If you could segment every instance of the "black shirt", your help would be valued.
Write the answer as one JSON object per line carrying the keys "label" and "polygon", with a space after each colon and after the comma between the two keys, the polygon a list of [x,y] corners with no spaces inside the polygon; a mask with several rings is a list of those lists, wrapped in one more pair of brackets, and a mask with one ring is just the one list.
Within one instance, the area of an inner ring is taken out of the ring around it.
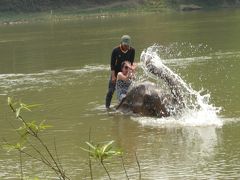
{"label": "black shirt", "polygon": [[122,71],[121,70],[121,66],[122,62],[127,61],[128,61],[132,64],[133,64],[135,56],[135,49],[131,47],[130,48],[125,54],[121,49],[119,45],[118,47],[114,48],[112,52],[111,59],[111,70],[114,70],[115,72],[115,76],[117,77],[118,72]]}

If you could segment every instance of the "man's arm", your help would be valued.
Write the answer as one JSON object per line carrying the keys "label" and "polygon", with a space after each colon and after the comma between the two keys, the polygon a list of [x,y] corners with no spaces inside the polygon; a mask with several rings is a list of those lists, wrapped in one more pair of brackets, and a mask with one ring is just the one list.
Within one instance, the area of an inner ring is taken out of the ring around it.
{"label": "man's arm", "polygon": [[111,79],[113,83],[116,81],[115,70],[112,70],[111,73]]}
{"label": "man's arm", "polygon": [[115,68],[116,59],[116,55],[115,48],[112,52],[111,59],[111,76],[112,82],[115,82],[116,81]]}
{"label": "man's arm", "polygon": [[135,50],[133,47],[132,50],[130,58],[131,68],[133,72],[134,73],[137,66],[137,65],[138,64],[134,63],[135,55]]}
{"label": "man's arm", "polygon": [[135,57],[135,50],[136,49],[132,48],[131,58],[130,59],[131,65],[133,65]]}

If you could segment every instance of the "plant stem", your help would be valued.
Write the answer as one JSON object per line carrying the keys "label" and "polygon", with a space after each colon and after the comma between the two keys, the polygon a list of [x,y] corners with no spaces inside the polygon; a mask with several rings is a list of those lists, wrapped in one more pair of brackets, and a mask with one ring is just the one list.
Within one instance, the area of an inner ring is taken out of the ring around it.
{"label": "plant stem", "polygon": [[[92,166],[91,158],[90,153],[90,147],[88,147],[89,149],[89,154],[88,152],[89,158],[89,166],[90,172],[91,180],[93,180]],[[91,127],[89,130],[89,141],[91,144]]]}
{"label": "plant stem", "polygon": [[42,156],[41,159],[35,157],[28,153],[24,151],[22,151],[20,152],[32,158],[41,162],[53,170],[56,174],[56,175],[60,175],[59,174],[56,168],[49,163],[51,162],[49,162],[45,159],[44,158],[46,157]]}
{"label": "plant stem", "polygon": [[42,139],[38,137],[40,136],[35,136],[37,139],[45,149],[55,165],[58,171],[58,172],[63,179],[66,180],[64,179],[68,179],[70,178],[66,177],[65,173],[62,171],[55,159],[47,146],[42,140]]}
{"label": "plant stem", "polygon": [[60,160],[59,157],[57,150],[56,141],[54,136],[54,148],[56,156],[59,166],[62,172],[63,171],[64,171]]}
{"label": "plant stem", "polygon": [[121,159],[123,167],[127,180],[129,180],[129,177],[126,170],[123,158],[123,156],[121,156]]}
{"label": "plant stem", "polygon": [[[53,155],[50,151],[48,147],[38,135],[38,133],[34,131],[31,127],[29,127],[27,123],[23,118],[22,116],[18,115],[16,118],[20,120],[27,128],[28,126],[29,134],[37,140],[45,149],[50,158],[55,166],[55,167],[49,162],[45,156],[36,149],[34,147],[34,150],[38,152],[40,154],[42,162],[43,162],[53,169],[55,172],[59,177],[59,178],[64,180],[66,179],[70,180],[69,179],[65,174],[64,170],[61,169],[61,166],[53,156]],[[14,108],[12,104],[9,104],[10,107],[13,112],[16,113],[16,109]]]}
{"label": "plant stem", "polygon": [[110,174],[109,173],[103,162],[104,161],[100,161],[100,162],[103,167],[109,178],[109,180],[111,180]]}
{"label": "plant stem", "polygon": [[20,171],[21,175],[20,173],[21,179],[22,180],[23,180],[23,171],[22,158],[22,153],[23,152],[19,151],[20,165]]}
{"label": "plant stem", "polygon": [[136,151],[135,153],[135,156],[138,167],[139,173],[139,180],[141,180],[141,169],[139,161],[137,155]]}

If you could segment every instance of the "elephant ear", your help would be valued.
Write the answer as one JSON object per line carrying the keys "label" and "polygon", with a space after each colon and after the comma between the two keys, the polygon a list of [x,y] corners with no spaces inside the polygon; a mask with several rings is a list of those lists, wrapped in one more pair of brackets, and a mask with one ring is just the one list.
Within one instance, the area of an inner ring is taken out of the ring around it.
{"label": "elephant ear", "polygon": [[133,87],[130,87],[132,88],[128,91],[126,95],[117,106],[116,108],[117,110],[121,107],[123,106],[124,102],[126,102],[128,96],[129,97],[134,97],[134,93],[138,92],[139,90],[138,91],[139,87],[137,86]]}

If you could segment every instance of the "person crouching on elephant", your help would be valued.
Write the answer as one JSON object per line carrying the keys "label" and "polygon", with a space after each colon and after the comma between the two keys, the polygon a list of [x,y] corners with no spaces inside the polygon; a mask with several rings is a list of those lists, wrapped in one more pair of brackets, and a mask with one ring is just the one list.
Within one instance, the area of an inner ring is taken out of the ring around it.
{"label": "person crouching on elephant", "polygon": [[125,99],[128,89],[132,82],[132,80],[134,77],[134,68],[128,61],[124,61],[121,65],[121,70],[119,73],[118,71],[116,85],[117,99],[118,99],[120,103],[124,97]]}

